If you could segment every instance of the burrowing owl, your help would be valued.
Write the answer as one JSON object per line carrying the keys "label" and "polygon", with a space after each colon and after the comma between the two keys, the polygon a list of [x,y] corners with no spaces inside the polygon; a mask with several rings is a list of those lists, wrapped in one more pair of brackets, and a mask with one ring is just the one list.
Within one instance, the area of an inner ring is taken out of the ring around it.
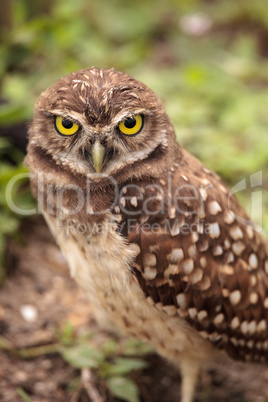
{"label": "burrowing owl", "polygon": [[233,357],[244,360],[263,361],[268,360],[268,252],[266,244],[234,197],[220,179],[178,145],[173,127],[161,102],[148,87],[124,73],[93,68],[79,71],[64,77],[41,94],[36,104],[33,122],[30,129],[27,163],[32,174],[32,187],[51,230],[70,266],[71,274],[88,295],[99,321],[152,344],[161,355],[181,366],[182,378],[182,402],[192,401],[198,371],[203,362],[214,359],[220,348]]}

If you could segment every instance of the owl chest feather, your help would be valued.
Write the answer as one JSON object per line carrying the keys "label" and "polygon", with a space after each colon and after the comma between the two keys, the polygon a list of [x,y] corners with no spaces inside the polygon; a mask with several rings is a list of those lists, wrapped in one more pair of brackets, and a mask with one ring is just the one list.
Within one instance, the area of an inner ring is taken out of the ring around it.
{"label": "owl chest feather", "polygon": [[214,348],[197,333],[186,321],[176,317],[170,317],[166,314],[158,310],[147,302],[143,292],[131,270],[131,265],[134,259],[133,251],[126,244],[124,240],[110,225],[108,220],[104,225],[105,230],[101,232],[92,234],[89,237],[72,232],[67,233],[65,225],[59,227],[52,216],[45,214],[45,218],[69,265],[71,274],[88,297],[92,305],[96,319],[102,326],[113,330],[117,328],[124,333],[150,343],[163,355],[172,360],[178,360],[184,353],[194,355],[198,352],[201,360],[206,360]]}

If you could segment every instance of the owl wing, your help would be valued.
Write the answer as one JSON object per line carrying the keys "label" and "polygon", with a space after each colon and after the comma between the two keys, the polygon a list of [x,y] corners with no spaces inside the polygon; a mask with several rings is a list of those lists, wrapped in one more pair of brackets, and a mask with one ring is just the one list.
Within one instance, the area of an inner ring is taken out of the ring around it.
{"label": "owl wing", "polygon": [[131,245],[135,244],[137,255],[132,268],[143,291],[149,302],[159,309],[171,316],[178,316],[188,321],[200,334],[233,357],[241,360],[268,361],[268,256],[267,245],[239,204],[219,178],[205,168],[191,155],[184,153],[183,162],[174,165],[169,172],[169,177],[164,177],[156,184],[141,182],[143,198],[132,188],[125,192],[123,204],[131,213],[128,219],[132,221],[125,233]]}

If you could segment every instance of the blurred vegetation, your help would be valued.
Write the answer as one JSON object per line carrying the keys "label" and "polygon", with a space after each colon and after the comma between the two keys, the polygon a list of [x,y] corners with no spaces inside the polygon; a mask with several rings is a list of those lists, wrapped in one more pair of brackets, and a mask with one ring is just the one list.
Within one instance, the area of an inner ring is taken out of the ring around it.
{"label": "blurred vegetation", "polygon": [[[91,332],[79,336],[69,322],[64,322],[61,328],[55,332],[55,336],[58,342],[40,346],[21,348],[15,348],[13,344],[0,335],[0,349],[16,358],[23,359],[33,359],[39,356],[59,354],[73,367],[80,370],[78,377],[75,377],[69,386],[69,391],[70,395],[79,394],[85,385],[83,382],[83,372],[86,370],[96,377],[94,387],[100,385],[116,398],[129,402],[139,402],[139,391],[132,375],[134,371],[140,371],[146,368],[148,364],[145,360],[146,355],[153,352],[151,347],[133,338],[123,339],[119,339],[114,336]],[[22,388],[18,388],[17,392],[24,400],[31,400]],[[76,400],[80,400],[77,395]]]}
{"label": "blurred vegetation", "polygon": [[[218,174],[232,187],[241,180],[259,171],[263,173],[264,228],[268,232],[268,112],[268,9],[266,0],[219,0],[215,1],[195,0],[138,0],[131,2],[120,0],[95,2],[86,0],[2,0],[0,21],[0,136],[10,136],[9,140],[0,137],[0,282],[4,274],[4,252],[6,240],[18,233],[21,217],[10,210],[5,195],[6,188],[12,177],[27,171],[22,165],[23,153],[14,145],[26,143],[26,134],[21,124],[31,119],[34,102],[39,93],[63,75],[78,69],[92,66],[116,69],[126,71],[147,84],[161,97],[176,128],[178,141]],[[115,343],[108,353],[105,343],[95,350],[92,342],[67,343],[61,338],[61,353],[70,364],[78,368],[91,365],[115,395],[127,398],[131,401],[137,401],[137,389],[128,374],[130,370],[143,367],[144,362],[133,359],[118,357]],[[33,203],[26,179],[13,187],[13,198],[19,206],[29,209]],[[242,192],[239,196],[244,205],[250,210],[251,192]]]}

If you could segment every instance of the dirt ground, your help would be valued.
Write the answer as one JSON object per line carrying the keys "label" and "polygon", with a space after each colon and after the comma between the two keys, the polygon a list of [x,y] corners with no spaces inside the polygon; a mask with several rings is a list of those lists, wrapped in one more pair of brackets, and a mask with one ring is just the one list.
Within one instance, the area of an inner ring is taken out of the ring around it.
{"label": "dirt ground", "polygon": [[[40,218],[23,227],[23,245],[9,244],[9,265],[12,269],[0,292],[0,402],[14,402],[27,400],[27,396],[21,397],[20,393],[24,391],[33,402],[61,401],[84,402],[92,400],[83,387],[70,394],[69,385],[74,379],[80,376],[80,372],[66,363],[58,353],[53,353],[48,349],[57,341],[55,334],[66,322],[70,322],[78,333],[97,330],[91,311],[89,302],[70,277],[65,261],[51,237],[45,224]],[[196,395],[196,402],[250,402],[261,402],[268,401],[268,366],[243,364],[227,360],[202,371]],[[140,391],[140,400],[144,402],[178,402],[180,392],[180,377],[176,370],[154,353],[148,357],[148,368],[133,375]],[[13,352],[20,348],[32,348],[34,347],[44,347],[43,352],[36,356],[24,358]],[[105,401],[115,401],[106,392]],[[27,313],[28,304],[35,310]],[[98,387],[103,387],[99,382]]]}

